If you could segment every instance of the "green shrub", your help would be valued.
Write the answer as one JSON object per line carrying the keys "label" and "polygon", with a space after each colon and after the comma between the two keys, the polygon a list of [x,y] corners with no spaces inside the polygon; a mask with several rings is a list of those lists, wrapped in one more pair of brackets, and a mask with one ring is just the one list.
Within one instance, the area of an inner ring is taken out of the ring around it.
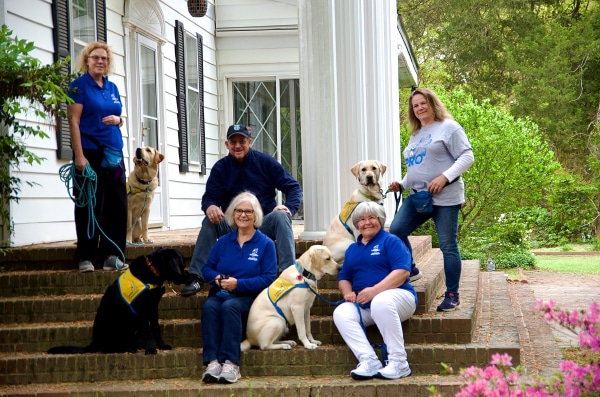
{"label": "green shrub", "polygon": [[516,268],[527,269],[531,269],[535,268],[535,256],[530,252],[524,251],[526,252],[515,252],[499,254],[493,259],[495,263],[497,269],[509,269]]}

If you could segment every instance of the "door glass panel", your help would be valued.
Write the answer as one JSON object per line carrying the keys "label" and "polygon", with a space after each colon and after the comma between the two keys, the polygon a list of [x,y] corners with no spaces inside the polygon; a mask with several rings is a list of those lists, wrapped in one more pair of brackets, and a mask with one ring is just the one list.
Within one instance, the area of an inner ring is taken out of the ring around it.
{"label": "door glass panel", "polygon": [[154,50],[142,45],[140,49],[141,77],[142,119],[143,128],[142,137],[142,146],[150,146],[158,149],[158,138],[157,99],[156,94],[157,90],[156,77],[156,55]]}
{"label": "door glass panel", "polygon": [[[233,94],[234,122],[250,126],[253,138],[252,149],[269,154],[278,159],[287,170],[302,186],[301,143],[299,84],[299,79],[263,81],[233,82]],[[303,219],[303,204],[293,219]],[[279,84],[279,99],[277,95],[277,84]],[[276,118],[279,113],[280,125]]]}

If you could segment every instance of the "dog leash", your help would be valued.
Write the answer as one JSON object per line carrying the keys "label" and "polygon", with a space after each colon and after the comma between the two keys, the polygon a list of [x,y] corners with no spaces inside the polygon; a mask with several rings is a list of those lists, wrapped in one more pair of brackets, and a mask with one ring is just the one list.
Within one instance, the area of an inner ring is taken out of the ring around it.
{"label": "dog leash", "polygon": [[[397,213],[398,210],[400,205],[401,196],[401,192],[394,192],[395,204],[395,209],[394,214]],[[382,198],[384,199],[386,198],[388,193],[392,192],[392,190],[391,189],[387,189],[387,191],[383,194]]]}
{"label": "dog leash", "polygon": [[[376,349],[380,348],[382,352],[382,358],[384,362],[387,361],[387,348],[385,343],[370,343],[372,347]],[[360,304],[358,302],[354,302],[359,314],[360,324],[368,341],[368,337],[366,327],[365,327],[363,322]]]}
{"label": "dog leash", "polygon": [[[111,243],[116,247],[120,254],[123,263],[125,263],[125,257],[119,246],[106,235],[98,223],[94,213],[94,209],[96,205],[97,175],[90,165],[86,164],[81,178],[76,178],[75,173],[76,169],[75,164],[71,162],[60,167],[59,172],[60,179],[65,183],[70,199],[74,202],[77,207],[83,208],[87,208],[88,214],[87,236],[89,240],[95,235],[95,227],[97,227],[100,233]],[[75,198],[72,193],[74,188],[77,188],[80,194]]]}

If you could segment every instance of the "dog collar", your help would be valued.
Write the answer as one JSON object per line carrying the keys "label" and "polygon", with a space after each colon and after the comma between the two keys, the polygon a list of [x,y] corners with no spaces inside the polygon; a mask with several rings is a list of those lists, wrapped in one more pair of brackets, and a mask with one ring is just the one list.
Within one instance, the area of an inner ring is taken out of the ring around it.
{"label": "dog collar", "polygon": [[[374,196],[368,195],[363,192],[359,190],[359,193],[371,201],[377,202],[381,201],[379,200],[381,199]],[[380,193],[384,193],[383,192],[380,188]]]}
{"label": "dog collar", "polygon": [[297,260],[295,264],[295,265],[298,272],[304,277],[310,280],[316,281],[316,276],[301,266]]}
{"label": "dog collar", "polygon": [[152,180],[148,180],[150,181],[143,180],[136,176],[137,181],[142,184],[149,185],[152,183]]}
{"label": "dog collar", "polygon": [[146,256],[146,263],[150,270],[156,277],[160,277],[160,273],[156,267],[154,267],[151,261]]}

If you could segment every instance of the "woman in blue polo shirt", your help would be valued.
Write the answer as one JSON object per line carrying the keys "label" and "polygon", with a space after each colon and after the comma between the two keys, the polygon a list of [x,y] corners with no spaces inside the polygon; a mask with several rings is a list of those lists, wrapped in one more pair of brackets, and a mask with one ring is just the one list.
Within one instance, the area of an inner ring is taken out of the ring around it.
{"label": "woman in blue polo shirt", "polygon": [[125,270],[128,266],[119,258],[126,249],[127,205],[125,166],[123,160],[118,171],[107,171],[101,167],[103,156],[102,145],[117,151],[123,150],[123,141],[120,127],[124,124],[121,117],[122,105],[117,85],[108,80],[107,75],[112,72],[113,61],[111,51],[107,44],[99,42],[92,42],[83,49],[80,56],[79,65],[83,74],[71,83],[69,96],[75,101],[68,106],[68,116],[76,172],[73,195],[77,197],[88,192],[79,192],[78,186],[82,186],[86,165],[90,166],[97,176],[94,215],[103,233],[93,224],[88,206],[75,206],[75,219],[77,238],[76,258],[79,263],[79,272],[94,272],[93,260],[98,255],[103,262],[103,270]]}
{"label": "woman in blue polo shirt", "polygon": [[208,259],[202,270],[202,277],[212,285],[209,295],[202,308],[201,322],[203,339],[203,363],[208,366],[201,379],[205,382],[235,383],[241,377],[239,367],[241,352],[240,346],[244,334],[243,330],[246,323],[251,305],[258,294],[275,280],[277,273],[277,256],[274,242],[259,230],[263,220],[263,212],[257,197],[248,192],[242,192],[233,198],[225,213],[225,219],[234,230],[218,239],[209,254]]}
{"label": "woman in blue polo shirt", "polygon": [[[407,248],[401,240],[383,229],[386,218],[384,207],[371,201],[359,204],[352,215],[352,222],[360,233],[358,240],[347,249],[343,266],[338,276],[339,290],[345,301],[334,310],[333,316],[335,324],[341,335],[359,362],[357,367],[350,372],[353,379],[362,380],[378,377],[386,379],[396,379],[412,375],[407,359],[401,323],[411,317],[417,306],[417,295],[409,280],[411,268],[411,257]],[[377,325],[387,349],[388,357],[385,368],[381,363],[369,341],[363,328],[374,324]]]}

